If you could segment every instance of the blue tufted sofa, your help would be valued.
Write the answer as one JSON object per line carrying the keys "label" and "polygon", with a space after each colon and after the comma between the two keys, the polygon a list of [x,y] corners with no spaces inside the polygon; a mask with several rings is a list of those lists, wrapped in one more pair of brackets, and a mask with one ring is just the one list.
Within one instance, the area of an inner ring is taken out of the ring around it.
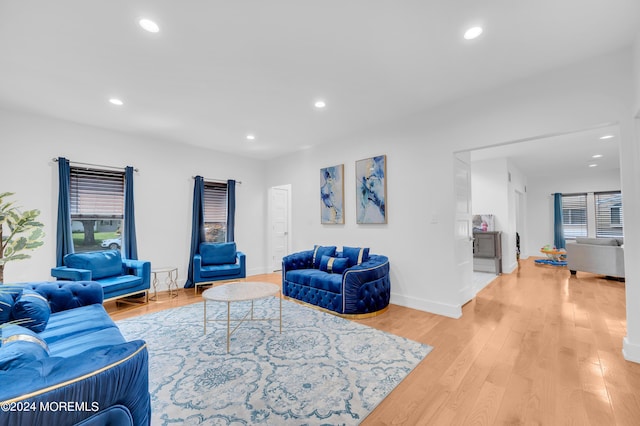
{"label": "blue tufted sofa", "polygon": [[304,302],[346,316],[366,316],[373,315],[387,308],[390,298],[389,262],[387,257],[382,255],[368,254],[368,249],[344,247],[342,252],[336,250],[335,246],[317,246],[313,249],[284,256],[282,271],[284,296]]}
{"label": "blue tufted sofa", "polygon": [[[141,340],[127,342],[102,306],[103,296],[101,284],[93,282],[44,282],[10,286],[0,288],[0,306],[2,341],[0,348],[0,426],[31,425],[150,425],[150,397],[148,389],[148,354],[145,342]],[[24,322],[25,314],[34,320]]]}
{"label": "blue tufted sofa", "polygon": [[99,251],[68,254],[64,256],[64,266],[56,267],[51,269],[51,275],[59,280],[84,281],[92,280],[101,284],[104,292],[104,301],[112,300],[139,294],[145,295],[144,301],[148,301],[148,292],[150,288],[151,265],[149,261],[122,259],[120,251],[116,250]]}

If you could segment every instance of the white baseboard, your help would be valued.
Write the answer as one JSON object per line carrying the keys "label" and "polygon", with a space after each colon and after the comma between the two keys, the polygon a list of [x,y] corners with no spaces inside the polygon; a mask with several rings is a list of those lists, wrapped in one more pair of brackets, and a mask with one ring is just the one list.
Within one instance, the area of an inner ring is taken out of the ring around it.
{"label": "white baseboard", "polygon": [[622,353],[625,360],[637,363],[640,363],[640,345],[629,342],[628,337],[625,336],[623,340],[623,346]]}
{"label": "white baseboard", "polygon": [[[271,268],[264,266],[266,267],[253,268],[247,269],[246,274],[247,272],[247,276],[258,275],[273,273],[275,272],[269,269]],[[277,271],[278,273],[281,271]]]}
{"label": "white baseboard", "polygon": [[456,306],[428,300],[405,296],[397,294],[391,293],[391,298],[390,303],[435,314],[445,316],[456,319],[460,318],[462,315],[462,307],[459,305]]}
{"label": "white baseboard", "polygon": [[515,271],[518,267],[518,263],[516,262],[515,262],[510,265],[506,266],[505,270],[503,270],[503,273],[505,273],[509,274]]}

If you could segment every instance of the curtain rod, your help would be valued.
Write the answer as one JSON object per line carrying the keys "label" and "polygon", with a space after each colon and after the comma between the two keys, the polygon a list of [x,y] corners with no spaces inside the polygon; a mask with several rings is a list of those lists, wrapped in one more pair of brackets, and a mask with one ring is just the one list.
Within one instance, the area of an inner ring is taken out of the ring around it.
{"label": "curtain rod", "polygon": [[[126,168],[124,167],[119,167],[113,166],[103,165],[88,163],[69,161],[70,164],[77,165],[88,166],[104,168],[119,170],[123,170]],[[53,158],[52,161],[54,162],[58,162],[58,158]],[[136,172],[140,171],[139,170],[138,168],[134,168],[135,173]]]}
{"label": "curtain rod", "polygon": [[[227,180],[218,179],[214,179],[203,177],[203,181],[204,180],[208,182],[227,183]],[[236,181],[237,184],[242,184],[242,181]],[[195,179],[196,177],[197,176],[192,176],[192,179]]]}

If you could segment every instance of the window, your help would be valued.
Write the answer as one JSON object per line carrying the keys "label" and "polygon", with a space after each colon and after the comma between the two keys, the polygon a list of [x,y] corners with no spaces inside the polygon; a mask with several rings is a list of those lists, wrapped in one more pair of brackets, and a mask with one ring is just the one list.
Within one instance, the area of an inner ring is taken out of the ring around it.
{"label": "window", "polygon": [[74,250],[78,252],[114,249],[120,249],[122,245],[122,239],[121,235],[124,215],[124,172],[71,167],[70,172],[70,202]]}
{"label": "window", "polygon": [[204,182],[204,203],[205,241],[210,242],[226,242],[227,234],[227,184],[215,182]]}
{"label": "window", "polygon": [[622,196],[620,192],[610,192],[606,193],[598,193],[594,194],[595,198],[596,224],[596,237],[601,238],[623,237],[623,231],[622,202]]}
{"label": "window", "polygon": [[567,194],[562,196],[563,210],[563,226],[565,239],[574,239],[578,237],[618,238],[623,236],[623,217],[622,196],[620,191],[589,193],[577,194]]}
{"label": "window", "polygon": [[578,237],[586,237],[588,233],[587,230],[587,194],[572,194],[568,195],[562,195],[563,226],[565,239],[574,239]]}

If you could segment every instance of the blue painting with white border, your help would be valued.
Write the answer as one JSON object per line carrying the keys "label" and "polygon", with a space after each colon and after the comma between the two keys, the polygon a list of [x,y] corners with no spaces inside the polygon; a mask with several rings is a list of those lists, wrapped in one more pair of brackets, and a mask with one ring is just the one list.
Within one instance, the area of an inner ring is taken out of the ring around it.
{"label": "blue painting with white border", "polygon": [[320,169],[320,184],[321,206],[321,224],[344,224],[344,188],[343,173],[344,165],[338,165]]}
{"label": "blue painting with white border", "polygon": [[387,223],[386,194],[386,156],[382,155],[362,160],[356,161],[356,191],[357,203],[356,208],[357,224],[376,224]]}

